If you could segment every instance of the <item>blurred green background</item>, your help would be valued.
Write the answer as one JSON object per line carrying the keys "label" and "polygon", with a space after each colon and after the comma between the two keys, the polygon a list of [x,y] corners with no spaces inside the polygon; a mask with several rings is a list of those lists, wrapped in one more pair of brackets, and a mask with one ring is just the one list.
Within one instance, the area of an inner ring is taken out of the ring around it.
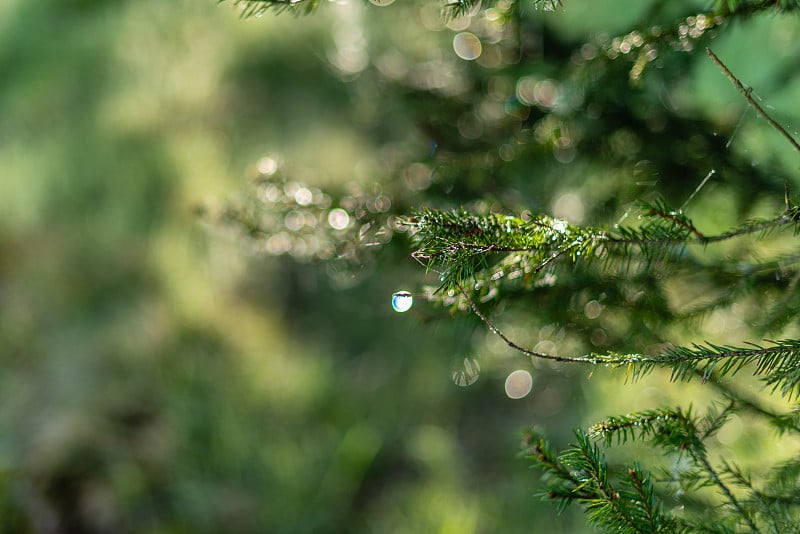
{"label": "blurred green background", "polygon": [[[208,0],[4,0],[0,5],[0,529],[4,532],[581,532],[585,528],[580,514],[558,515],[535,497],[538,475],[516,456],[523,426],[541,424],[557,439],[568,440],[570,429],[605,414],[607,408],[586,397],[607,396],[614,411],[634,397],[640,410],[666,395],[651,383],[620,398],[621,379],[588,381],[584,369],[537,369],[532,397],[507,399],[502,385],[510,369],[531,367],[498,345],[472,318],[447,315],[421,306],[402,316],[392,313],[388,299],[393,291],[418,287],[422,269],[408,257],[404,242],[377,253],[377,260],[347,284],[336,284],[323,266],[287,258],[260,258],[234,239],[201,225],[192,208],[237,194],[260,157],[278,157],[307,183],[328,187],[396,180],[382,164],[398,152],[422,160],[430,155],[425,131],[361,72],[379,57],[386,72],[453,56],[452,36],[421,2],[399,2],[385,9],[361,3],[327,4],[312,18],[266,17],[241,20],[233,6]],[[640,16],[608,9],[614,2],[575,3],[559,13],[541,13],[564,39],[582,39],[596,26],[612,33]],[[566,193],[584,194],[585,181],[548,156],[549,179],[521,186],[514,201],[547,210]],[[708,64],[683,94],[702,95],[699,106],[712,106],[724,124],[735,123],[743,103]],[[766,21],[749,32],[789,58],[800,41],[796,26],[772,32]],[[465,388],[454,385],[452,373],[464,359],[478,357],[484,370],[476,384]],[[769,101],[784,112],[798,99],[796,88]],[[740,74],[757,86],[759,64]],[[691,191],[703,175],[689,177],[679,192]],[[749,63],[740,56],[731,65],[744,69]]]}

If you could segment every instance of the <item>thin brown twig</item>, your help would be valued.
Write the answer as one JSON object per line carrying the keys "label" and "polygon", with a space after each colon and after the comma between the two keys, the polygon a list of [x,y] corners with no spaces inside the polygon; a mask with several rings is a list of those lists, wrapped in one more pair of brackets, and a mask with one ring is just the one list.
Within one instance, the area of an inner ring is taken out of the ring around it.
{"label": "thin brown twig", "polygon": [[527,349],[517,344],[509,338],[481,311],[470,297],[465,289],[458,285],[459,290],[476,316],[487,325],[491,332],[498,336],[511,348],[527,356],[544,359],[562,362],[595,364],[597,363],[594,359],[577,357],[566,357],[543,353]]}
{"label": "thin brown twig", "polygon": [[665,219],[689,231],[700,241],[704,241],[706,237],[690,223],[670,213],[664,212],[663,210],[653,209],[649,209],[649,215],[656,215]]}
{"label": "thin brown twig", "polygon": [[775,129],[784,137],[788,140],[796,151],[800,152],[800,144],[791,135],[788,131],[768,115],[766,112],[752,96],[752,88],[746,88],[710,48],[706,48],[707,53],[711,59],[722,71],[735,87],[744,97],[753,108]]}

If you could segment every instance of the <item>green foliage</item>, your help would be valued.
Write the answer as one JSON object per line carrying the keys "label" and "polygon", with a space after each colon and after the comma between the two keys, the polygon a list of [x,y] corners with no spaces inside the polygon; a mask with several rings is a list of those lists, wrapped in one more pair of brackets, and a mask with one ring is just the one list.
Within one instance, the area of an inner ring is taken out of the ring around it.
{"label": "green foliage", "polygon": [[[448,212],[424,211],[404,222],[414,230],[413,237],[418,246],[413,256],[424,261],[429,270],[436,269],[440,274],[443,288],[459,287],[469,280],[501,278],[497,265],[501,265],[503,269],[520,269],[527,275],[536,275],[563,257],[574,263],[580,258],[590,262],[594,256],[614,258],[628,264],[635,257],[650,263],[663,258],[665,253],[691,243],[706,245],[753,233],[766,234],[776,229],[790,227],[796,232],[799,227],[795,216],[796,206],[791,206],[783,213],[770,220],[752,220],[719,235],[707,236],[701,233],[681,210],[673,210],[660,201],[651,204],[643,201],[639,218],[643,223],[636,227],[619,226],[612,231],[590,227],[580,228],[545,215],[516,217],[493,214],[478,216],[464,212]],[[503,255],[502,259],[490,263],[489,257]]]}
{"label": "green foliage", "polygon": [[[277,13],[287,12],[298,15],[307,15],[313,13],[318,7],[321,1],[317,0],[230,0],[235,7],[241,10],[241,15],[243,18],[254,17],[259,17],[270,11]],[[225,0],[218,0],[219,4],[227,1]]]}
{"label": "green foliage", "polygon": [[777,1],[771,0],[715,0],[715,12],[722,13],[753,12],[765,9],[773,9],[776,11],[791,11],[796,10],[800,7],[800,3],[795,0],[781,0]]}
{"label": "green foliage", "polygon": [[[682,212],[672,210],[661,202],[643,204],[640,218],[643,224],[635,228],[621,227],[612,231],[595,228],[580,228],[547,216],[510,217],[493,214],[481,217],[462,212],[423,211],[405,222],[414,230],[413,237],[418,246],[413,256],[438,274],[441,282],[440,290],[459,290],[470,300],[463,288],[476,284],[480,288],[489,281],[496,283],[505,277],[522,278],[529,287],[534,286],[544,271],[562,259],[574,264],[580,259],[584,265],[602,258],[602,269],[609,269],[615,261],[628,266],[635,260],[651,268],[656,261],[666,261],[668,251],[694,242],[704,246],[755,232],[763,238],[773,229],[783,227],[797,228],[792,207],[773,219],[749,222],[716,236],[703,235]],[[786,396],[800,396],[800,340],[771,341],[768,347],[753,343],[748,347],[696,343],[689,347],[671,346],[654,355],[609,353],[588,355],[574,360],[627,368],[627,376],[635,380],[660,367],[670,368],[672,380],[687,380],[699,373],[704,381],[716,373],[718,379],[735,373],[751,364],[754,375],[763,376],[766,384]],[[536,351],[520,349],[524,354],[541,357]]]}
{"label": "green foliage", "polygon": [[[489,269],[493,274],[489,278],[500,279],[508,272],[510,276],[534,276],[562,257],[575,261],[581,256],[590,257],[597,247],[607,241],[607,235],[597,229],[573,227],[565,221],[546,216],[520,218],[493,214],[481,217],[462,212],[447,212],[427,211],[418,214],[404,223],[414,229],[413,238],[419,245],[413,256],[426,264],[428,270],[435,270],[440,276],[442,290],[458,288],[472,280],[485,279]],[[498,262],[489,263],[490,257],[500,254],[505,257]]]}
{"label": "green foliage", "polygon": [[[685,105],[687,88],[709,57],[742,95],[774,131],[752,136],[797,141],[777,122],[715,53],[702,49],[738,25],[796,16],[800,1],[720,1],[698,8],[692,3],[653,2],[639,20],[624,19],[627,31],[613,38],[602,32],[572,40],[549,27],[546,16],[524,7],[553,8],[561,2],[486,2],[467,0],[447,3],[446,16],[471,19],[470,31],[494,55],[474,63],[437,63],[442,80],[381,65],[361,77],[377,76],[382,112],[391,113],[394,102],[421,134],[427,148],[380,168],[394,177],[394,188],[374,193],[390,198],[391,210],[372,210],[363,196],[328,190],[329,205],[304,208],[291,198],[230,205],[213,221],[235,228],[258,245],[284,234],[282,214],[311,213],[316,241],[337,252],[313,259],[371,261],[360,232],[380,232],[375,248],[390,249],[405,232],[431,283],[417,295],[456,314],[467,310],[510,350],[540,365],[540,360],[622,371],[627,380],[696,381],[716,400],[700,416],[694,413],[695,398],[682,397],[683,406],[642,410],[610,417],[575,435],[576,443],[557,454],[539,430],[525,435],[525,454],[544,473],[542,496],[562,512],[573,502],[582,507],[592,525],[606,532],[797,532],[798,462],[756,457],[755,468],[734,462],[724,431],[742,420],[769,428],[794,444],[800,430],[795,402],[800,394],[800,345],[795,320],[800,313],[800,256],[796,255],[800,207],[789,195],[797,177],[778,161],[776,143],[766,142],[759,162],[749,150],[728,149],[743,120],[720,119],[725,110]],[[727,333],[750,341],[732,341],[702,327],[715,316],[748,326]],[[335,233],[325,226],[325,214],[346,210],[354,224]],[[548,328],[562,330],[565,350],[549,350],[542,333]],[[619,465],[606,461],[613,449],[646,445]],[[748,392],[748,373],[762,381],[756,395]],[[789,83],[797,71],[790,69],[775,84]],[[651,454],[654,449],[671,462],[666,468]],[[397,135],[375,125],[374,135]],[[458,78],[461,85],[447,88],[445,80]]]}
{"label": "green foliage", "polygon": [[[791,462],[777,466],[763,478],[760,486],[754,483],[751,476],[729,461],[723,458],[715,468],[709,460],[706,442],[718,431],[735,408],[733,401],[719,412],[712,407],[701,419],[679,409],[659,409],[610,418],[592,427],[589,436],[577,431],[577,443],[559,454],[555,454],[545,439],[535,431],[527,432],[525,455],[544,471],[545,498],[555,501],[561,509],[574,502],[582,504],[590,521],[596,526],[608,532],[738,532],[742,527],[754,532],[793,532],[800,517],[796,499],[797,463]],[[605,441],[606,447],[631,440],[650,442],[666,455],[686,459],[677,469],[662,471],[661,477],[655,477],[635,463],[628,467],[620,466],[610,467],[600,449],[591,439],[592,435]],[[679,487],[681,492],[711,488],[717,492],[722,503],[716,510],[714,523],[710,523],[701,515],[712,505],[708,502],[693,512],[665,512],[663,498],[658,496],[657,485]]]}
{"label": "green foliage", "polygon": [[664,505],[656,495],[651,475],[635,465],[623,472],[612,474],[604,456],[599,447],[583,432],[576,431],[577,444],[556,455],[545,438],[532,430],[525,435],[526,448],[525,455],[544,471],[545,492],[541,496],[548,500],[555,501],[561,510],[573,502],[578,502],[583,506],[589,520],[595,526],[605,531],[626,533],[687,532],[691,531],[689,524],[663,512]]}

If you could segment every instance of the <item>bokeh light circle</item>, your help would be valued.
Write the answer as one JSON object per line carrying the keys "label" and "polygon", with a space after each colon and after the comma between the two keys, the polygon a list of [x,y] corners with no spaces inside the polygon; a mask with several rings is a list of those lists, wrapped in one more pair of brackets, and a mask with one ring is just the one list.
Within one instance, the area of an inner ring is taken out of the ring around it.
{"label": "bokeh light circle", "polygon": [[481,56],[482,50],[482,45],[480,39],[475,35],[470,32],[461,32],[454,37],[453,42],[453,47],[455,52],[461,59],[468,60],[474,60]]}
{"label": "bokeh light circle", "polygon": [[526,370],[515,370],[508,375],[505,382],[505,392],[508,397],[512,399],[520,399],[525,397],[531,392],[533,385],[533,380],[531,374]]}
{"label": "bokeh light circle", "polygon": [[455,384],[461,387],[466,387],[475,383],[478,379],[480,375],[481,369],[479,362],[475,359],[471,358],[464,358],[463,364],[454,370],[452,374],[452,377]]}
{"label": "bokeh light circle", "polygon": [[337,230],[341,230],[347,228],[350,221],[350,217],[348,213],[344,210],[340,208],[335,208],[329,212],[328,218],[328,222],[331,227]]}

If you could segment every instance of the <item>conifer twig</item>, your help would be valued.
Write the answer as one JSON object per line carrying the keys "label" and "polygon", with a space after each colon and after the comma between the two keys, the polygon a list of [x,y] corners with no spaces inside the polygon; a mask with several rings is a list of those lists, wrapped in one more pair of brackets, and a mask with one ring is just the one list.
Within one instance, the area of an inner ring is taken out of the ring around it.
{"label": "conifer twig", "polygon": [[738,391],[730,385],[723,383],[717,375],[707,376],[699,369],[695,369],[695,375],[699,378],[718,390],[721,394],[735,402],[737,408],[741,408],[769,420],[774,425],[782,432],[790,430],[796,432],[800,432],[800,427],[797,423],[790,420],[790,416],[777,413],[763,406],[753,399],[746,396],[742,391]]}
{"label": "conifer twig", "polygon": [[588,358],[574,357],[566,357],[534,351],[520,346],[505,335],[478,307],[465,290],[460,286],[457,287],[466,300],[471,309],[479,319],[486,324],[490,331],[499,337],[511,348],[519,352],[528,356],[555,361],[575,363],[597,363],[593,360]]}
{"label": "conifer twig", "polygon": [[681,207],[679,211],[683,212],[687,206],[691,201],[701,190],[712,177],[716,173],[715,169],[711,169],[697,187],[689,196]]}
{"label": "conifer twig", "polygon": [[728,499],[730,503],[737,511],[746,522],[753,533],[760,533],[760,531],[754,522],[749,513],[747,513],[727,486],[721,479],[716,471],[708,460],[705,454],[701,452],[697,452],[692,454],[708,474],[714,483]]}
{"label": "conifer twig", "polygon": [[790,142],[796,151],[800,152],[800,144],[790,135],[786,129],[769,116],[766,112],[752,96],[752,88],[746,88],[710,48],[706,48],[707,53],[711,59],[722,71],[729,79],[734,86],[744,97],[753,108],[774,128],[784,137]]}

